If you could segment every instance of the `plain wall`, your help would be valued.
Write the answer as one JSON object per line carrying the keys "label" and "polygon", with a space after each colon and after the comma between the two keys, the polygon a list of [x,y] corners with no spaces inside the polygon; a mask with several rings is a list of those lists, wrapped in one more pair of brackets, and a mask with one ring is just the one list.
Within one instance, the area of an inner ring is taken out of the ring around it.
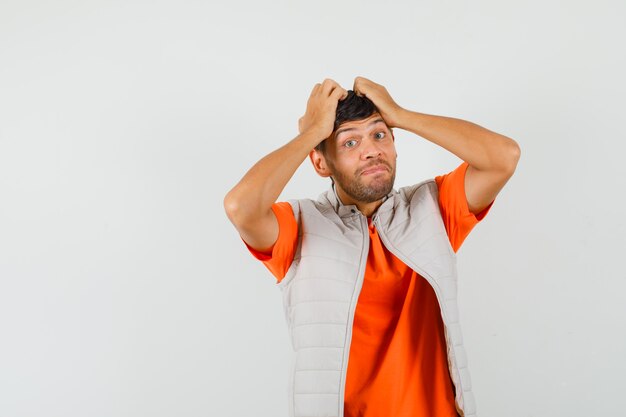
{"label": "plain wall", "polygon": [[[613,416],[622,414],[626,347],[624,190],[626,185],[625,144],[626,3],[622,1],[375,1],[310,2],[282,1],[1,1],[0,6],[0,417],[285,416],[289,345],[280,292],[271,274],[249,254],[223,211],[223,197],[258,159],[293,138],[312,86],[329,76],[348,89],[359,74],[385,86],[399,104],[412,110],[468,120],[517,140],[523,152],[516,173],[497,198],[488,216],[474,229],[459,252],[461,319],[479,415],[483,417]],[[461,162],[455,155],[415,135],[397,130],[398,187],[450,172]],[[280,199],[316,197],[329,186],[305,160]]]}

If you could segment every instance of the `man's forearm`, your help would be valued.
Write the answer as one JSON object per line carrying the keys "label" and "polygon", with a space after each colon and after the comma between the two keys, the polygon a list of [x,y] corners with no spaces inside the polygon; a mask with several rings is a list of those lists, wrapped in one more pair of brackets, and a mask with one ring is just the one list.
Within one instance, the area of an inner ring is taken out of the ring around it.
{"label": "man's forearm", "polygon": [[497,170],[508,171],[514,169],[519,155],[519,146],[514,140],[484,128],[474,123],[459,119],[441,116],[431,115],[405,110],[401,113],[397,127],[414,133],[448,150],[470,165],[479,170]]}
{"label": "man's forearm", "polygon": [[305,113],[298,121],[299,135],[283,146],[259,160],[224,198],[224,207],[229,218],[239,232],[242,238],[249,246],[258,250],[266,251],[274,245],[279,235],[279,221],[272,211],[272,206],[302,162],[321,141],[329,137],[333,132],[337,106],[340,100],[346,99],[348,92],[331,79],[326,79],[321,83],[315,84],[308,99]]}
{"label": "man's forearm", "polygon": [[241,222],[253,221],[255,217],[268,212],[295,172],[312,149],[321,141],[320,136],[316,131],[308,131],[301,134],[280,148],[267,155],[257,162],[244,176],[239,182],[225,197],[224,204],[229,215],[233,220]]}

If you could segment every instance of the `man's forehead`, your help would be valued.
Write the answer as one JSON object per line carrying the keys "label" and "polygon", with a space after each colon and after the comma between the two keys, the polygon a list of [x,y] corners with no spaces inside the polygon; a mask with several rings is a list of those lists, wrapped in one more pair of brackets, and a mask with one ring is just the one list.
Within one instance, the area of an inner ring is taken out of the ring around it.
{"label": "man's forehead", "polygon": [[340,134],[347,131],[352,131],[360,129],[369,127],[370,125],[374,125],[378,123],[385,123],[380,114],[377,112],[366,118],[359,120],[347,121],[339,125],[335,132],[334,136],[336,137]]}

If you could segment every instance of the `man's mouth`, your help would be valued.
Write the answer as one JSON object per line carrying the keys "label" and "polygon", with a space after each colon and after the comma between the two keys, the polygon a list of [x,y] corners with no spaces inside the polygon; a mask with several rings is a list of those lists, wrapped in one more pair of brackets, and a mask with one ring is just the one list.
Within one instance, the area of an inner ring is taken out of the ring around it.
{"label": "man's mouth", "polygon": [[382,172],[384,172],[388,171],[388,169],[386,165],[382,164],[378,164],[367,168],[362,171],[361,170],[361,175],[370,175]]}

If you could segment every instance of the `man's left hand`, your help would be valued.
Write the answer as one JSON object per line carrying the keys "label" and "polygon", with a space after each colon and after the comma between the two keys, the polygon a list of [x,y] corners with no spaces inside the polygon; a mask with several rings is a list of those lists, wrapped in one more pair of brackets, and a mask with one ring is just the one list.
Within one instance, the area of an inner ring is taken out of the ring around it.
{"label": "man's left hand", "polygon": [[358,95],[365,96],[372,101],[389,127],[399,127],[401,115],[405,110],[394,101],[388,92],[385,87],[363,77],[356,77],[354,83],[353,91]]}

